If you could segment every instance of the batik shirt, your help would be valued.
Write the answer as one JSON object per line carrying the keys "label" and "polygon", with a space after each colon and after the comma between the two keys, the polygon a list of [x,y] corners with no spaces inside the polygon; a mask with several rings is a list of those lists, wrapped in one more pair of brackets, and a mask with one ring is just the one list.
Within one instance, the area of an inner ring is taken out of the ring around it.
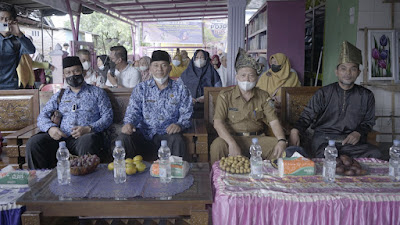
{"label": "batik shirt", "polygon": [[160,91],[153,78],[151,79],[140,83],[133,89],[124,119],[125,124],[129,123],[133,125],[141,131],[147,140],[151,140],[155,134],[166,134],[166,128],[172,124],[177,124],[183,129],[189,128],[191,125],[190,120],[193,110],[192,100],[189,91],[183,83],[169,79],[168,82],[168,86]]}
{"label": "batik shirt", "polygon": [[[62,115],[62,118],[60,128],[67,136],[70,136],[74,126],[91,126],[93,132],[101,132],[110,126],[113,121],[113,113],[110,101],[105,91],[98,87],[89,85],[84,82],[79,93],[74,93],[68,86],[65,90],[58,108]],[[42,132],[47,132],[52,127],[57,126],[51,120],[51,115],[57,108],[57,98],[60,93],[60,91],[51,97],[39,115],[37,125]]]}

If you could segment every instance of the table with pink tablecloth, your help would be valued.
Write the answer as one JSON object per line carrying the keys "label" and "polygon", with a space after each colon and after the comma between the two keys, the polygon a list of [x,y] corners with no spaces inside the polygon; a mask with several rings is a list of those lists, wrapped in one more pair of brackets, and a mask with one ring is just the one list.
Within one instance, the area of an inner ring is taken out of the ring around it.
{"label": "table with pink tablecloth", "polygon": [[280,179],[276,170],[268,161],[264,161],[264,170],[265,174],[261,180],[255,180],[246,175],[226,173],[219,168],[219,161],[214,164],[212,170],[212,177],[214,197],[214,202],[212,208],[213,225],[266,225],[285,224],[289,225],[306,224],[338,225],[351,224],[375,225],[400,224],[400,182],[391,182],[388,176],[388,163],[380,160],[363,158],[358,160],[364,168],[368,169],[368,176],[336,176],[336,183],[325,183],[322,179],[321,173],[322,159],[315,159],[317,176],[286,176]]}

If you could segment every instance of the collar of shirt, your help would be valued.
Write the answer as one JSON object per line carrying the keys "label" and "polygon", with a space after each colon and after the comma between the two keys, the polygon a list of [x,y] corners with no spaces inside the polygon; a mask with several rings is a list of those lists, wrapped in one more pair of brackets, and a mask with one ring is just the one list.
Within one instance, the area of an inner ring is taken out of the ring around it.
{"label": "collar of shirt", "polygon": [[[238,85],[237,84],[233,90],[232,96],[235,98],[243,97],[242,96],[240,89]],[[252,90],[251,88],[251,95],[249,100],[253,98],[255,94],[255,88],[256,88],[255,86]]]}
{"label": "collar of shirt", "polygon": [[[149,86],[153,88],[155,87],[153,86],[157,86],[155,81],[153,77],[151,77],[151,79],[149,83]],[[172,81],[169,77],[168,80],[168,84],[167,88],[170,88],[172,85]]]}

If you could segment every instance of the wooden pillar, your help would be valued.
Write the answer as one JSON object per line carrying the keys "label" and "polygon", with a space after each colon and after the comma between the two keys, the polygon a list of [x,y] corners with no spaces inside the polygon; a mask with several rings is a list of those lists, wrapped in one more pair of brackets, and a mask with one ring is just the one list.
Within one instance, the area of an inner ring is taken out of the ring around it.
{"label": "wooden pillar", "polygon": [[228,39],[227,62],[228,75],[227,80],[227,85],[235,85],[236,83],[235,75],[236,73],[234,66],[236,56],[239,47],[244,48],[245,26],[245,18],[246,0],[228,0]]}

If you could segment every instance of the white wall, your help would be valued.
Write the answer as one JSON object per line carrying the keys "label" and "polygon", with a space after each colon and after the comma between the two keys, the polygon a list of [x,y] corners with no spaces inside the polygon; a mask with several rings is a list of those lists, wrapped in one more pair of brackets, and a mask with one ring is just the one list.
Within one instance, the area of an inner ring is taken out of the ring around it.
{"label": "white wall", "polygon": [[[376,28],[391,29],[391,3],[382,3],[382,0],[359,0],[358,29],[366,28]],[[375,105],[377,121],[374,129],[375,130],[382,133],[393,133],[392,126],[392,118],[386,116],[400,116],[400,92],[394,92],[394,100],[395,104],[394,111],[392,111],[392,92],[387,91],[380,88],[372,87],[367,87],[375,94],[376,107]],[[400,30],[400,3],[395,3],[394,12],[394,29]],[[364,31],[360,30],[357,33],[357,47],[363,51],[363,57],[364,55],[364,51],[368,51],[364,47]],[[377,142],[391,142],[393,138],[391,134],[386,135],[381,133],[377,138]],[[395,118],[395,129],[394,133],[400,133],[400,118]],[[358,84],[363,81],[363,71],[357,80]],[[400,135],[398,135],[394,138],[400,139]]]}

